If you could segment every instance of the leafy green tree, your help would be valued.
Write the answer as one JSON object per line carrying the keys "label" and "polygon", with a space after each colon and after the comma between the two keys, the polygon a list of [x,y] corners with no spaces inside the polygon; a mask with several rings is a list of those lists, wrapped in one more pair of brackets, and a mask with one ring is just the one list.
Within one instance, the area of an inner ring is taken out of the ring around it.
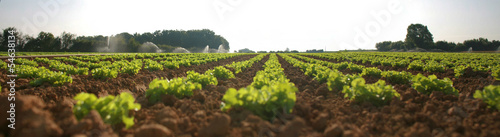
{"label": "leafy green tree", "polygon": [[73,45],[69,47],[68,51],[73,52],[91,52],[93,47],[92,46],[92,40],[88,37],[82,36],[80,36],[76,38]]}
{"label": "leafy green tree", "polygon": [[61,34],[60,39],[61,37],[61,49],[64,50],[70,49],[69,48],[73,43],[76,37],[76,35],[74,34],[70,34],[72,33],[66,32],[65,31]]}
{"label": "leafy green tree", "polygon": [[494,44],[494,42],[487,41],[489,40],[485,38],[478,38],[480,39],[465,40],[463,44],[467,47],[471,47],[476,51],[493,51],[497,50],[498,46],[500,46],[500,45],[496,44]]}
{"label": "leafy green tree", "polygon": [[427,26],[425,26],[421,24],[410,24],[407,29],[407,33],[405,41],[406,44],[408,49],[412,49],[416,47],[426,49],[432,49],[433,47],[434,42],[433,41],[433,36],[428,29]]}
{"label": "leafy green tree", "polygon": [[453,49],[457,46],[456,44],[452,42],[442,41],[438,41],[435,43],[436,49],[440,49],[446,51],[452,51],[452,49]]}
{"label": "leafy green tree", "polygon": [[136,38],[131,37],[133,38],[130,38],[127,44],[128,47],[126,48],[129,49],[129,52],[137,52],[140,45],[141,47],[141,44],[134,39]]}
{"label": "leafy green tree", "polygon": [[255,51],[253,51],[247,48],[242,49],[238,50],[238,53],[255,53]]}
{"label": "leafy green tree", "polygon": [[51,52],[57,51],[58,48],[61,48],[57,46],[61,44],[57,42],[57,41],[53,34],[49,32],[43,32],[43,31],[39,33],[37,38],[36,39],[37,43],[40,45],[38,51]]}
{"label": "leafy green tree", "polygon": [[376,43],[376,47],[378,51],[388,51],[390,50],[390,46],[392,42],[390,41],[386,41],[382,42]]}
{"label": "leafy green tree", "polygon": [[394,49],[398,50],[403,49],[407,50],[406,47],[405,43],[402,41],[395,41],[397,42],[393,42],[389,45],[390,49]]}
{"label": "leafy green tree", "polygon": [[461,43],[458,43],[453,49],[454,52],[456,52],[466,51],[470,48]]}
{"label": "leafy green tree", "polygon": [[[16,50],[20,49],[20,47],[22,47],[23,38],[21,37],[22,35],[22,33],[17,30],[17,29],[13,27],[9,27],[3,30],[3,34],[1,36],[2,38],[0,40],[1,45],[0,46],[1,51],[7,51],[8,48],[9,50],[8,43],[9,43],[8,40],[9,40],[8,37],[10,36],[14,36],[16,40],[15,39],[16,46]],[[12,34],[9,32],[13,31],[14,33]]]}
{"label": "leafy green tree", "polygon": [[0,48],[3,52],[7,50],[7,37],[10,36],[9,30],[16,30],[15,34],[17,41],[17,49],[22,48],[23,51],[60,51],[83,52],[101,52],[105,51],[114,52],[137,52],[139,47],[144,43],[148,42],[152,42],[154,43],[165,52],[171,51],[179,46],[194,51],[200,51],[208,45],[210,49],[218,49],[221,44],[225,50],[229,51],[229,43],[224,37],[217,35],[212,31],[208,29],[198,30],[191,30],[187,31],[181,30],[158,30],[152,33],[148,32],[141,34],[137,33],[131,34],[124,32],[111,37],[99,35],[97,36],[78,36],[64,31],[59,37],[56,37],[52,34],[48,32],[40,32],[36,38],[33,38],[28,36],[24,36],[14,28],[10,27],[2,31],[4,31],[0,36]]}

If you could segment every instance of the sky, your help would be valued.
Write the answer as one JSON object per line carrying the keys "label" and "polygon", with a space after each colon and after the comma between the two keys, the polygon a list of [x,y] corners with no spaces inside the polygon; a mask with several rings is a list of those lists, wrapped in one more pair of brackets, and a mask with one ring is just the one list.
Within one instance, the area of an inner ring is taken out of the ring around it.
{"label": "sky", "polygon": [[434,41],[442,40],[457,42],[482,37],[491,40],[500,40],[500,0],[494,0],[327,0],[202,0],[66,0],[0,0],[0,29],[15,27],[25,34],[35,36],[41,31],[50,32],[57,36],[64,31],[79,35],[91,36],[96,35],[110,36],[124,32],[133,33],[153,32],[157,30],[177,30],[210,29],[227,39],[230,45],[231,51],[246,48],[256,51],[273,51],[286,49],[302,51],[310,49],[324,49],[331,51],[350,49],[375,49],[376,42],[404,40],[407,28],[410,24],[419,23],[427,26],[434,37]]}

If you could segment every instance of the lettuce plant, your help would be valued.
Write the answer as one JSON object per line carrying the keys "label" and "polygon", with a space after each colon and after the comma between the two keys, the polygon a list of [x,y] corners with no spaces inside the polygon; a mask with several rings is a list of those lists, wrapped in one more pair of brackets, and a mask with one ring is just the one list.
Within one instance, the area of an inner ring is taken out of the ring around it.
{"label": "lettuce plant", "polygon": [[332,68],[340,70],[347,69],[349,65],[349,63],[347,62],[340,62],[342,63],[338,63],[335,67],[332,67]]}
{"label": "lettuce plant", "polygon": [[145,69],[154,70],[163,70],[163,65],[162,65],[159,63],[155,61],[148,59],[144,59],[145,67]]}
{"label": "lettuce plant", "polygon": [[72,83],[73,79],[65,73],[61,72],[57,72],[45,70],[46,71],[40,70],[36,73],[38,74],[38,78],[34,80],[29,82],[31,86],[37,86],[41,85],[45,82],[49,82],[51,84],[55,86],[60,86],[66,83]]}
{"label": "lettuce plant", "polygon": [[435,61],[431,61],[429,62],[423,67],[423,71],[430,72],[445,72],[446,67],[443,65]]}
{"label": "lettuce plant", "polygon": [[242,107],[265,119],[269,120],[274,117],[281,112],[287,113],[291,113],[295,104],[296,98],[295,92],[299,90],[291,83],[282,82],[284,83],[279,83],[269,86],[265,86],[260,89],[255,88],[251,86],[237,90],[233,88],[231,88],[227,91],[223,97],[223,101],[222,110],[225,111],[235,107]]}
{"label": "lettuce plant", "polygon": [[465,68],[466,70],[467,66],[459,65],[460,66],[456,66],[454,69],[454,74],[456,75],[454,75],[456,78],[461,77],[465,72]]}
{"label": "lettuce plant", "polygon": [[426,94],[430,94],[434,91],[439,91],[448,94],[458,95],[459,91],[457,90],[453,87],[453,83],[449,78],[445,78],[442,80],[436,79],[438,78],[434,75],[430,75],[426,77],[421,74],[417,74],[419,75],[413,77],[412,82],[413,82],[412,87],[418,91],[419,92]]}
{"label": "lettuce plant", "polygon": [[124,123],[127,129],[134,125],[134,117],[129,116],[129,110],[137,111],[141,108],[140,104],[136,103],[134,97],[130,93],[126,92],[122,92],[119,96],[116,97],[111,95],[105,97],[97,98],[94,94],[88,93],[80,93],[74,97],[77,102],[73,108],[73,111],[77,119],[80,120],[86,116],[92,110],[96,110],[101,116],[104,122],[110,124],[114,125],[120,123]]}
{"label": "lettuce plant", "polygon": [[335,89],[338,90],[342,90],[344,85],[348,85],[350,83],[346,83],[344,80],[344,76],[339,72],[331,72],[329,75],[327,82],[328,89],[331,91]]}
{"label": "lettuce plant", "polygon": [[95,78],[101,79],[112,78],[116,78],[118,74],[118,70],[114,69],[104,68],[97,68],[90,71],[92,72],[92,76]]}
{"label": "lettuce plant", "polygon": [[371,77],[376,77],[380,78],[382,75],[382,71],[379,69],[375,67],[371,67],[363,69],[362,74],[362,75],[373,76]]}
{"label": "lettuce plant", "polygon": [[71,65],[68,65],[59,61],[55,60],[51,60],[47,63],[49,64],[49,68],[64,72],[65,72],[69,74],[84,75],[88,75],[88,71],[89,69],[85,67],[81,67],[77,68]]}
{"label": "lettuce plant", "polygon": [[20,58],[16,58],[14,61],[14,62],[17,66],[18,64],[21,65],[27,65],[31,66],[38,67],[38,63],[36,61],[28,60],[30,59]]}
{"label": "lettuce plant", "polygon": [[141,64],[143,64],[142,60],[134,60],[121,67],[120,73],[126,73],[132,75],[138,74],[141,69],[143,65]]}
{"label": "lettuce plant", "polygon": [[171,69],[176,69],[180,67],[179,65],[180,64],[176,62],[178,61],[162,61],[160,62],[163,66],[164,64],[164,67]]}
{"label": "lettuce plant", "polygon": [[421,60],[415,60],[413,61],[409,64],[409,65],[407,69],[418,70],[423,70],[423,69],[425,65]]}
{"label": "lettuce plant", "polygon": [[382,73],[382,76],[386,78],[386,80],[390,81],[391,83],[398,84],[406,84],[410,82],[413,76],[410,72],[402,71],[386,71]]}
{"label": "lettuce plant", "polygon": [[155,79],[149,84],[149,88],[146,92],[146,97],[150,97],[149,98],[150,103],[154,103],[159,101],[162,95],[168,94],[169,95],[173,95],[178,98],[183,98],[187,96],[192,96],[193,94],[193,90],[202,88],[202,84],[196,83],[190,81],[189,82],[187,78],[173,78],[175,79],[167,80],[163,80]]}
{"label": "lettuce plant", "polygon": [[350,70],[355,72],[362,73],[365,67],[361,65],[353,64],[355,63],[351,63],[348,65],[348,69],[350,69]]}
{"label": "lettuce plant", "polygon": [[342,93],[344,93],[346,98],[348,98],[356,102],[370,102],[378,106],[383,105],[389,103],[392,99],[394,97],[398,97],[401,95],[395,91],[390,85],[386,85],[384,80],[380,80],[373,84],[365,84],[365,80],[362,78],[356,78],[356,79],[352,81],[351,86],[345,86],[343,89]]}
{"label": "lettuce plant", "polygon": [[7,63],[1,60],[0,61],[0,69],[5,69],[6,71],[8,66]]}
{"label": "lettuce plant", "polygon": [[200,74],[196,72],[192,71],[188,71],[187,74],[187,80],[192,82],[201,84],[203,88],[204,87],[209,84],[212,85],[217,85],[218,83],[218,81],[216,77],[212,75],[202,74]]}
{"label": "lettuce plant", "polygon": [[477,89],[473,95],[474,98],[483,100],[484,102],[488,104],[490,108],[495,108],[498,110],[500,110],[500,86],[498,85],[488,85],[490,86],[486,86],[482,91],[478,90]]}
{"label": "lettuce plant", "polygon": [[49,63],[50,61],[50,59],[46,58],[36,58],[34,59],[36,62],[43,63]]}
{"label": "lettuce plant", "polygon": [[330,74],[332,71],[331,69],[328,69],[324,70],[318,70],[317,73],[313,79],[319,82],[319,83],[323,83],[327,82],[328,79]]}
{"label": "lettuce plant", "polygon": [[409,60],[403,59],[405,60],[395,61],[391,62],[392,67],[402,67],[400,68],[405,67],[410,63]]}
{"label": "lettuce plant", "polygon": [[492,70],[492,75],[496,80],[500,80],[500,66],[497,66],[496,69]]}
{"label": "lettuce plant", "polygon": [[216,77],[217,78],[224,79],[235,78],[234,74],[228,69],[223,66],[219,66],[212,69],[208,70],[204,73],[207,75],[212,75]]}

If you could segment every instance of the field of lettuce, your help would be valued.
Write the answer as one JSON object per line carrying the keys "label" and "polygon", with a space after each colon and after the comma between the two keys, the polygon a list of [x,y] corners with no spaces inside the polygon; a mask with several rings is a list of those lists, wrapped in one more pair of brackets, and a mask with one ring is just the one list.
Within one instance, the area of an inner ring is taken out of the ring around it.
{"label": "field of lettuce", "polygon": [[[500,136],[500,53],[408,53],[386,52],[341,52],[339,53],[317,53],[241,54],[235,53],[215,54],[148,53],[130,54],[36,56],[21,57],[14,60],[15,68],[7,67],[11,60],[5,59],[0,60],[0,119],[0,136],[147,136],[215,137],[224,136],[278,136],[282,137],[305,136],[329,137],[338,136]],[[15,82],[15,129],[9,128],[9,115],[11,91],[9,82],[12,72],[18,76]]]}

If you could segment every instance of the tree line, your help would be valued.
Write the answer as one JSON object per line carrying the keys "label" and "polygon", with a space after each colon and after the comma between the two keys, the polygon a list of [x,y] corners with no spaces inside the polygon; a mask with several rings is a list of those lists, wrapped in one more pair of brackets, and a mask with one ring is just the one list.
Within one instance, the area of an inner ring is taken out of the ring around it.
{"label": "tree line", "polygon": [[376,43],[376,47],[378,51],[407,51],[411,50],[418,51],[435,51],[458,52],[467,51],[471,48],[475,51],[496,51],[500,46],[500,41],[496,40],[490,41],[488,39],[482,38],[474,39],[470,40],[466,40],[462,43],[457,43],[444,41],[440,41],[434,42],[433,37],[427,27],[421,24],[410,24],[407,29],[407,33],[406,37],[404,41],[394,41],[396,42],[389,41],[385,41]]}
{"label": "tree line", "polygon": [[[16,39],[16,51],[33,52],[139,52],[141,45],[147,42],[151,42],[155,44],[164,52],[172,52],[176,47],[181,47],[193,52],[201,51],[208,45],[210,49],[218,49],[220,45],[229,51],[229,43],[224,37],[217,35],[211,30],[207,29],[197,30],[190,30],[186,31],[182,30],[159,30],[152,32],[146,32],[141,34],[137,33],[132,34],[125,32],[111,36],[104,36],[100,35],[92,36],[78,36],[75,34],[64,32],[59,36],[55,36],[49,32],[40,32],[36,37],[25,35],[12,26],[3,30],[3,33],[0,33],[0,50],[5,52],[8,48],[7,45],[8,41],[7,40],[8,36],[12,36],[8,32],[12,30],[16,31],[14,35]],[[115,48],[115,50],[104,50],[110,48],[111,43]]]}

